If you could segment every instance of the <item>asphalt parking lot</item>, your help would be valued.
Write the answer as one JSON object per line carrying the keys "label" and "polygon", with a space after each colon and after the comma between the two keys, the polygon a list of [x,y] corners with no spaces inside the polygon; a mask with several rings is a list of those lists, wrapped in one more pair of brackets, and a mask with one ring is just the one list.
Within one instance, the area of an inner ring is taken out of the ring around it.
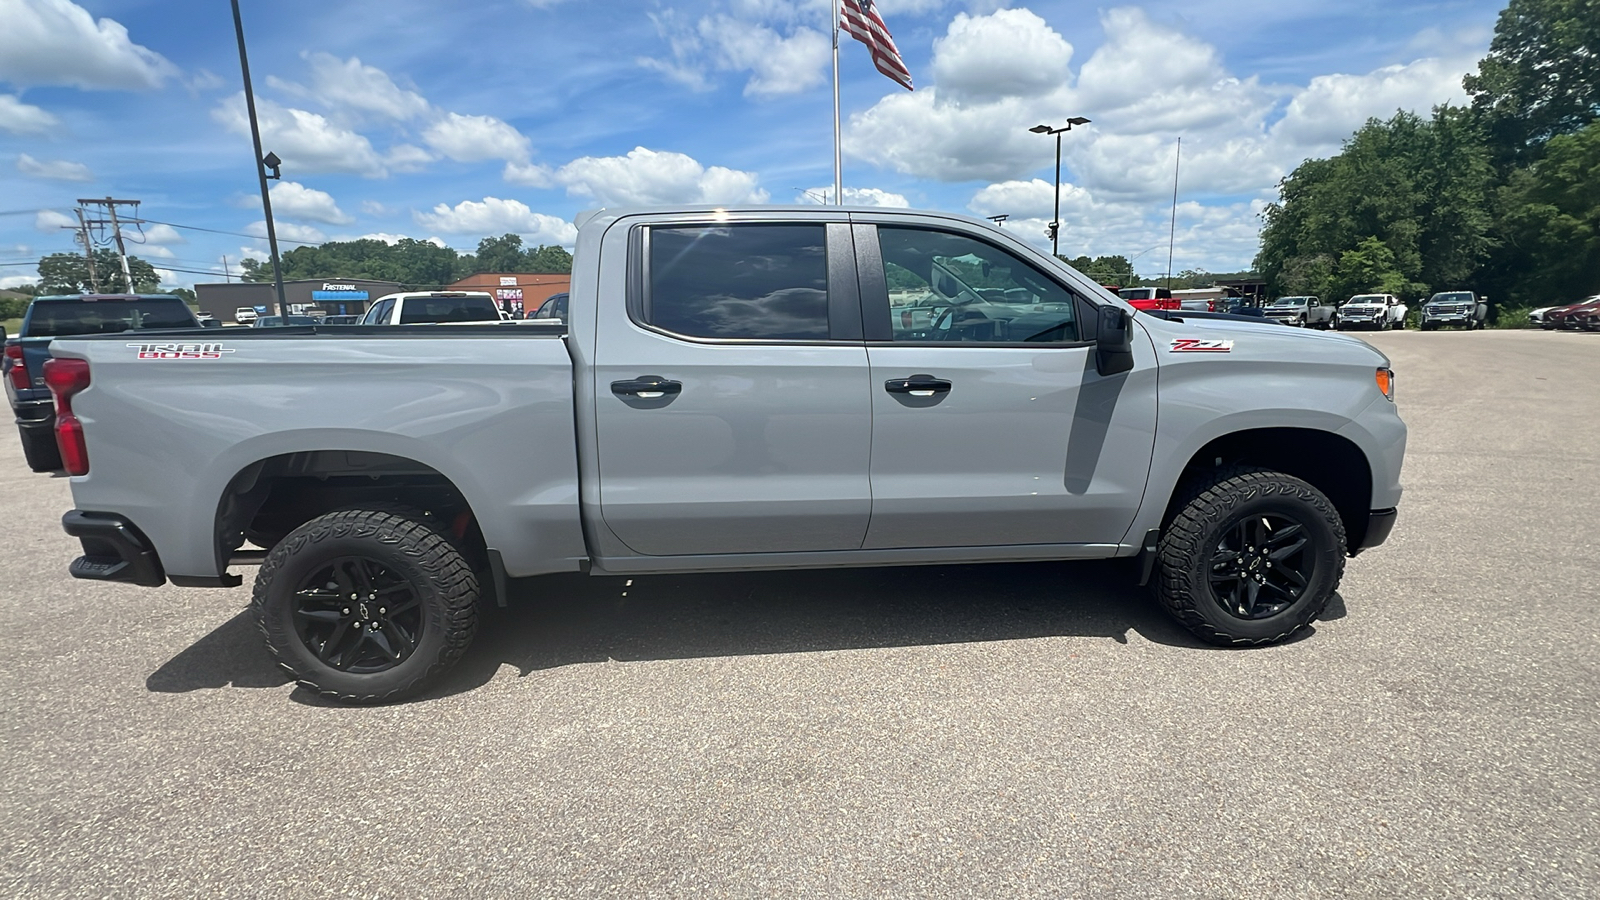
{"label": "asphalt parking lot", "polygon": [[249,590],[144,589],[71,580],[65,566],[79,551],[57,523],[71,502],[66,479],[27,473],[13,429],[0,429],[0,735],[5,773],[0,804],[0,894],[10,897],[212,896],[759,897],[1584,897],[1600,891],[1600,395],[1600,334],[1449,332],[1366,335],[1393,359],[1410,442],[1399,523],[1390,543],[1350,562],[1340,595],[1311,635],[1280,647],[1243,651],[1203,647],[1165,618],[1116,564],[1055,564],[555,581],[487,620],[465,664],[423,701],[381,708],[329,707],[297,690],[268,662],[245,611]]}

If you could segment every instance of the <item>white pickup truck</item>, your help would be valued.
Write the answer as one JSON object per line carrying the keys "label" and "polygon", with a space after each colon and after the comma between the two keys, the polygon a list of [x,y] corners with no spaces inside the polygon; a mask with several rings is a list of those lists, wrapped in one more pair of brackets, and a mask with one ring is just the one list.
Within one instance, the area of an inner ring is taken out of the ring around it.
{"label": "white pickup truck", "polygon": [[392,325],[447,324],[497,322],[507,318],[491,296],[486,292],[433,291],[429,292],[404,292],[385,295],[375,300],[360,322],[364,325]]}
{"label": "white pickup truck", "polygon": [[[232,568],[258,564],[253,605],[270,653],[307,688],[347,702],[376,702],[415,694],[458,659],[472,640],[480,595],[504,601],[507,581],[571,571],[625,574],[1129,557],[1131,585],[1153,581],[1161,606],[1203,640],[1240,646],[1278,642],[1315,620],[1339,583],[1347,557],[1383,542],[1395,522],[1406,430],[1395,410],[1389,360],[1360,340],[1216,314],[1134,310],[1091,280],[980,219],[904,210],[797,207],[602,211],[580,222],[565,331],[500,326],[314,327],[59,339],[47,368],[76,504],[63,525],[84,544],[72,575],[144,585],[229,586],[242,582]],[[916,309],[891,306],[890,287],[926,298]]]}

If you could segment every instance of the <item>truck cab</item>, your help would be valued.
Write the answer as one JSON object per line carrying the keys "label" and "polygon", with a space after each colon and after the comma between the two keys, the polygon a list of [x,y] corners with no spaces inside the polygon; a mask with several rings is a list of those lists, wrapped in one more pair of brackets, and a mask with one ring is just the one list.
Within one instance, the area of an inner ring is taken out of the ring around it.
{"label": "truck cab", "polygon": [[364,325],[450,324],[496,322],[505,318],[492,296],[485,292],[435,291],[431,292],[403,292],[384,295],[376,300],[360,322]]}

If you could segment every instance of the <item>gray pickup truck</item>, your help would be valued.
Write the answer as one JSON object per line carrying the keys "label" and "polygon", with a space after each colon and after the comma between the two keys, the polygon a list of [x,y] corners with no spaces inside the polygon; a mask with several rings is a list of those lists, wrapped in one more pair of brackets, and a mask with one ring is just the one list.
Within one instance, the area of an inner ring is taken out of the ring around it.
{"label": "gray pickup truck", "polygon": [[1263,316],[1271,320],[1298,327],[1316,327],[1326,330],[1336,324],[1335,308],[1331,305],[1322,303],[1317,297],[1304,296],[1281,297],[1264,308]]}
{"label": "gray pickup truck", "polygon": [[1486,327],[1488,309],[1487,298],[1470,291],[1435,292],[1423,305],[1420,321],[1420,330],[1426,331],[1452,325],[1458,325],[1469,331]]}
{"label": "gray pickup truck", "polygon": [[[603,211],[580,219],[565,331],[477,326],[290,328],[57,340],[47,376],[60,404],[59,439],[72,448],[74,509],[63,524],[84,546],[71,574],[143,585],[235,586],[233,567],[259,563],[252,601],[270,653],[307,688],[349,703],[399,699],[419,691],[461,657],[473,637],[480,596],[504,602],[508,581],[558,573],[633,574],[1129,557],[1131,584],[1152,582],[1163,607],[1204,641],[1245,646],[1281,641],[1316,619],[1339,583],[1347,557],[1385,541],[1395,521],[1406,429],[1396,412],[1389,360],[1360,340],[1202,312],[1139,313],[1092,281],[979,219],[906,210],[762,207],[745,209]],[[925,298],[916,311],[890,304],[890,293]]]}

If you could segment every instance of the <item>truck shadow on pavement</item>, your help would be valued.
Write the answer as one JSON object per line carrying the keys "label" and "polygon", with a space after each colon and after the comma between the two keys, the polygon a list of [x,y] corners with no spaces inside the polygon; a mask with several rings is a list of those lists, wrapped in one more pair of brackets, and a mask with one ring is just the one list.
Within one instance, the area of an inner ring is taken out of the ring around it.
{"label": "truck shadow on pavement", "polygon": [[[576,663],[680,659],[988,642],[1048,637],[1106,638],[1125,644],[1130,630],[1151,642],[1192,649],[1220,649],[1199,641],[1165,615],[1147,590],[1136,587],[1129,560],[645,576],[634,578],[561,575],[512,583],[508,607],[483,609],[475,642],[455,669],[418,701],[470,691],[488,682],[506,664],[523,675]],[[180,692],[219,687],[279,687],[290,680],[268,657],[250,611],[243,611],[167,662],[146,680],[152,692]],[[1343,617],[1343,599],[1336,593],[1321,620]],[[292,696],[302,702],[323,703],[308,692],[297,689]]]}

